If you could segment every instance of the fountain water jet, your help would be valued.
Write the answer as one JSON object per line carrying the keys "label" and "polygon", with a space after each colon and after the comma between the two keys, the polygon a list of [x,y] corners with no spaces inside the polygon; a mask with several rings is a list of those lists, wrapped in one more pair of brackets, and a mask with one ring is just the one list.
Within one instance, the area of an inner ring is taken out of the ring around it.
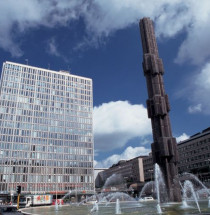
{"label": "fountain water jet", "polygon": [[188,180],[187,179],[184,183],[184,192],[183,196],[184,200],[183,203],[183,207],[187,207],[188,205],[186,199],[187,201],[187,191],[191,191],[193,197],[199,211],[201,213],[199,204],[198,203],[198,202],[193,186],[192,182]]}
{"label": "fountain water jet", "polygon": [[121,214],[120,202],[118,198],[116,201],[116,203],[115,214]]}
{"label": "fountain water jet", "polygon": [[113,174],[109,177],[107,178],[104,185],[102,189],[104,189],[111,186],[122,184],[124,184],[124,180],[122,176],[119,174],[115,174],[115,173]]}
{"label": "fountain water jet", "polygon": [[163,213],[162,212],[159,202],[157,205],[157,213],[159,214]]}
{"label": "fountain water jet", "polygon": [[157,200],[158,202],[157,207],[157,211],[158,213],[162,213],[162,211],[160,205],[160,189],[159,191],[160,185],[159,187],[160,183],[160,180],[161,172],[158,164],[155,164],[155,187],[157,195]]}
{"label": "fountain water jet", "polygon": [[145,191],[150,188],[153,189],[151,188],[154,184],[154,182],[152,181],[150,181],[146,183],[142,189],[139,195],[139,199],[140,199]]}
{"label": "fountain water jet", "polygon": [[106,196],[107,202],[106,206],[107,205],[111,202],[115,200],[116,201],[118,200],[116,199],[121,199],[123,201],[131,201],[136,202],[136,200],[132,197],[125,193],[119,192],[115,192],[117,193],[111,193]]}
{"label": "fountain water jet", "polygon": [[185,172],[185,173],[182,174],[182,176],[189,176],[190,177],[200,184],[209,195],[210,195],[210,191],[209,190],[198,178],[198,177],[190,173]]}
{"label": "fountain water jet", "polygon": [[[203,188],[206,193],[208,193],[209,197],[207,198],[209,199],[208,202],[208,206],[210,209],[210,192],[208,188],[198,179],[198,177],[190,173],[189,173],[186,172],[182,174],[181,177],[188,177],[189,179],[189,177],[193,180],[199,183]],[[180,182],[181,188],[182,186]],[[201,191],[200,189],[200,191],[199,194]]]}
{"label": "fountain water jet", "polygon": [[99,209],[98,204],[99,203],[95,202],[92,209],[91,208],[91,212],[98,211]]}

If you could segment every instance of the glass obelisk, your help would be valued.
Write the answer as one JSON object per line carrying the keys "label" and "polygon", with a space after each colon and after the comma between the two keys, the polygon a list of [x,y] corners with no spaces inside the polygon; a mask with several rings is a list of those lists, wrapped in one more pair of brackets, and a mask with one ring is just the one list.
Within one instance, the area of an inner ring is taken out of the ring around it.
{"label": "glass obelisk", "polygon": [[165,92],[163,78],[164,71],[162,59],[159,56],[153,23],[149,18],[142,18],[139,23],[143,50],[143,66],[144,74],[146,78],[148,94],[147,107],[148,112],[148,116],[151,120],[152,125],[153,137],[152,150],[153,162],[159,164],[164,175],[169,199],[171,201],[181,201],[181,194],[180,189],[177,178],[178,176],[178,167],[177,169],[178,157],[177,146],[176,139],[172,135],[170,120],[169,115],[170,107],[169,103],[168,96]]}

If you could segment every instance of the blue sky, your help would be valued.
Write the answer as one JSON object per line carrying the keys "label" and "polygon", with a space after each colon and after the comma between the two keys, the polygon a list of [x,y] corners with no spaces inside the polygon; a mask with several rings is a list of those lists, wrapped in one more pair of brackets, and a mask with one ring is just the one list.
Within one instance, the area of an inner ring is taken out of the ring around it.
{"label": "blue sky", "polygon": [[147,117],[147,112],[145,107],[147,96],[146,83],[142,68],[142,50],[138,23],[140,19],[146,16],[154,20],[156,33],[160,56],[163,60],[165,71],[164,79],[166,92],[169,96],[171,107],[170,115],[173,133],[178,140],[182,140],[210,126],[210,101],[209,97],[210,91],[210,30],[209,26],[210,20],[210,4],[208,0],[173,0],[151,0],[147,1],[137,0],[91,0],[87,1],[81,0],[74,1],[64,0],[47,0],[43,1],[35,0],[0,1],[0,64],[7,60],[25,64],[28,58],[29,65],[56,70],[70,70],[72,74],[93,78],[95,154],[95,163],[99,166],[107,167],[121,159],[129,159],[139,155],[148,154],[152,140],[150,121]]}

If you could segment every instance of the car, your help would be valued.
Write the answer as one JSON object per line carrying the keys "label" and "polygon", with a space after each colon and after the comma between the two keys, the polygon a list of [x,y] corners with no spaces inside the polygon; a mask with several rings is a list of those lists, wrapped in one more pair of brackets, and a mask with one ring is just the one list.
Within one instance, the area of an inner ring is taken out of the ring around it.
{"label": "car", "polygon": [[143,201],[141,202],[146,201],[154,201],[154,198],[150,196],[151,197],[144,197],[139,199],[139,201]]}

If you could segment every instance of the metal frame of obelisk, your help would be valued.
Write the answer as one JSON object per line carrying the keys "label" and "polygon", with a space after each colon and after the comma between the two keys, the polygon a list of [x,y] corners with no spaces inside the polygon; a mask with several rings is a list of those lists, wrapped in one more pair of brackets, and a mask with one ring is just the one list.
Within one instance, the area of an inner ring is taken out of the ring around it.
{"label": "metal frame of obelisk", "polygon": [[142,43],[143,51],[143,66],[144,74],[146,78],[148,94],[147,107],[148,112],[148,116],[151,120],[152,125],[153,137],[152,149],[153,163],[159,164],[164,175],[168,193],[169,201],[181,201],[181,196],[180,187],[177,179],[178,173],[177,162],[178,164],[178,156],[176,139],[172,135],[170,121],[168,112],[170,111],[168,96],[165,92],[164,87],[163,78],[164,70],[162,60],[159,56],[154,30],[153,22],[148,18],[142,18],[139,23]]}

